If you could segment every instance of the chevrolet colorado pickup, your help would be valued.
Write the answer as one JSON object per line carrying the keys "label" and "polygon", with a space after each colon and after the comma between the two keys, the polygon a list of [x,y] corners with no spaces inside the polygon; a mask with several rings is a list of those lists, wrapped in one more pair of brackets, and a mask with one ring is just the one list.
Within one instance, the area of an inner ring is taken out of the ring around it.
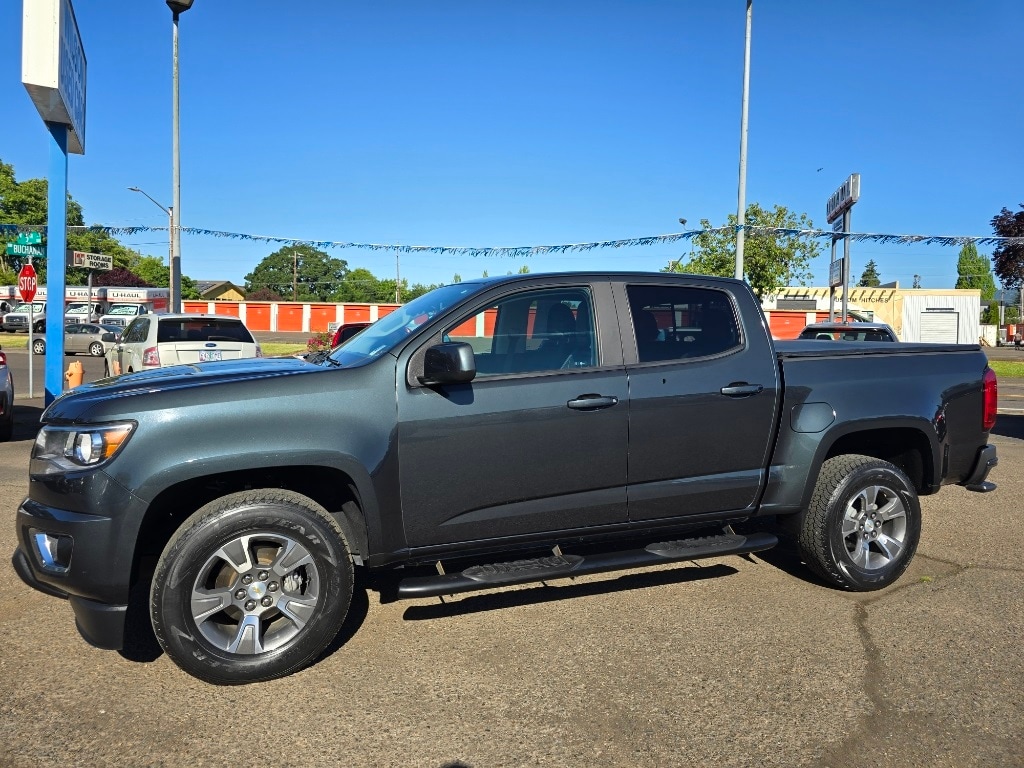
{"label": "chevrolet colorado pickup", "polygon": [[[121,649],[132,592],[148,590],[148,620],[167,655],[187,673],[216,684],[248,683],[287,675],[312,662],[336,636],[349,609],[357,567],[383,599],[435,596],[628,568],[766,550],[790,531],[806,564],[824,581],[839,588],[873,591],[891,584],[907,569],[922,532],[919,498],[954,483],[982,493],[996,487],[986,479],[998,456],[987,440],[996,415],[996,379],[978,345],[773,341],[758,302],[743,282],[702,276],[600,273],[516,276],[444,286],[399,308],[340,346],[307,359],[263,359],[178,366],[103,379],[65,393],[47,407],[31,458],[28,496],[17,511],[14,568],[27,584],[69,600],[81,635],[99,648]],[[766,515],[780,525],[739,525]]]}

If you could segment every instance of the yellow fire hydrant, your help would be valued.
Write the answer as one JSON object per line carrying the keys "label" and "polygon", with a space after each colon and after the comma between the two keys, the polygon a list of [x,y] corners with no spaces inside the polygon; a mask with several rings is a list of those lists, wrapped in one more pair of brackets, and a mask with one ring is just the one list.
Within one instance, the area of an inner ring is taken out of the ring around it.
{"label": "yellow fire hydrant", "polygon": [[69,389],[75,388],[83,383],[84,374],[84,370],[81,362],[76,360],[71,362],[65,376],[66,383]]}

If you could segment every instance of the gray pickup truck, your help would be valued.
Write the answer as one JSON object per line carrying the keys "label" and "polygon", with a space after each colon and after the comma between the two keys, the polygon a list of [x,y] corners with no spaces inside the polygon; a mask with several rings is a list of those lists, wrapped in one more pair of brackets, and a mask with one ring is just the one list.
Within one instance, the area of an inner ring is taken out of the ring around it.
{"label": "gray pickup truck", "polygon": [[[27,584],[70,600],[80,633],[96,647],[121,649],[133,594],[148,594],[149,621],[166,654],[186,672],[214,684],[247,683],[286,675],[312,662],[336,636],[350,606],[357,567],[383,600],[443,595],[591,573],[765,550],[791,534],[808,566],[826,583],[850,590],[877,590],[899,579],[915,552],[921,529],[920,497],[953,483],[984,493],[998,456],[987,440],[996,415],[996,380],[979,346],[815,341],[773,342],[758,302],[744,282],[700,276],[602,273],[516,276],[444,286],[401,307],[333,350],[307,359],[260,359],[172,367],[101,380],[66,393],[47,407],[31,456],[29,494],[18,510],[14,567]],[[743,524],[764,516],[777,525]]]}

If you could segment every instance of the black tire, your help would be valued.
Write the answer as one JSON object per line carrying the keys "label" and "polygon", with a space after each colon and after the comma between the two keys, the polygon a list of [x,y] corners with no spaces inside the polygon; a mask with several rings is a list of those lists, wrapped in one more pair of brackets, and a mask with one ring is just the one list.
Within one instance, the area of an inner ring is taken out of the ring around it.
{"label": "black tire", "polygon": [[32,352],[36,355],[41,355],[45,354],[46,345],[44,339],[39,338],[35,338],[33,341]]}
{"label": "black tire", "polygon": [[150,593],[150,613],[155,636],[169,657],[187,673],[213,684],[242,684],[283,677],[311,663],[338,633],[349,609],[353,586],[353,567],[348,545],[339,526],[322,507],[301,494],[279,489],[259,489],[232,494],[211,502],[189,517],[169,541],[156,566]]}
{"label": "black tire", "polygon": [[829,582],[853,591],[870,591],[884,588],[896,581],[907,568],[917,548],[921,531],[921,510],[916,490],[905,473],[889,462],[862,455],[844,455],[830,458],[822,466],[809,507],[798,520],[797,540],[801,553],[809,567]]}
{"label": "black tire", "polygon": [[99,357],[104,355],[105,351],[104,347],[102,343],[97,341],[98,342],[92,342],[89,347],[89,353],[93,356]]}

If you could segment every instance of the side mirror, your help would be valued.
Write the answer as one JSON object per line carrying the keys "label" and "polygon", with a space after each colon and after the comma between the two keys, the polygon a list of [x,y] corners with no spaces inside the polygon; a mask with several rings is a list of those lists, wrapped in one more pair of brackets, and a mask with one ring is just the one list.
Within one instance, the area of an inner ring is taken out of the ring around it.
{"label": "side mirror", "polygon": [[471,345],[463,342],[451,342],[434,345],[427,349],[424,360],[424,373],[416,378],[423,384],[428,386],[442,384],[466,383],[472,381],[476,374],[475,356]]}
{"label": "side mirror", "polygon": [[105,342],[116,342],[116,337],[113,332],[106,332],[101,335],[101,340]]}

